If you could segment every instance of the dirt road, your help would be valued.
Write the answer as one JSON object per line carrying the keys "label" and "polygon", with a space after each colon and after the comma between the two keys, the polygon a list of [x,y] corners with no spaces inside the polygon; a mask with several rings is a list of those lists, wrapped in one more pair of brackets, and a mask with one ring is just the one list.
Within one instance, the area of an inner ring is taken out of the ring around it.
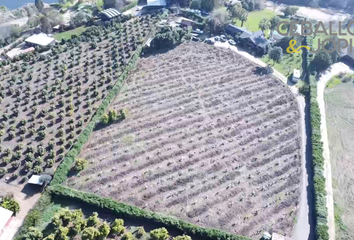
{"label": "dirt road", "polygon": [[[313,228],[314,224],[313,219],[310,217],[313,216],[312,211],[313,201],[314,201],[311,189],[309,182],[312,178],[309,174],[311,174],[311,157],[308,153],[307,148],[309,145],[308,141],[307,136],[310,136],[309,127],[310,122],[309,119],[309,115],[306,111],[307,108],[304,96],[298,95],[298,90],[295,86],[288,86],[297,97],[298,102],[301,115],[302,131],[302,145],[304,160],[302,164],[302,172],[304,173],[302,177],[302,190],[299,208],[297,216],[297,222],[294,229],[293,234],[293,240],[311,240],[315,238]],[[244,51],[239,50],[237,46],[231,46],[226,42],[223,43],[219,42],[215,42],[215,46],[219,47],[228,48],[233,51],[245,57],[255,63],[263,67],[267,66],[267,64],[250,54]],[[287,78],[279,72],[274,69],[273,75],[282,81],[286,84],[287,82]]]}
{"label": "dirt road", "polygon": [[0,240],[12,240],[20,227],[21,227],[22,223],[30,209],[35,205],[40,196],[39,190],[28,185],[19,185],[14,183],[6,184],[2,178],[0,184],[0,193],[5,195],[8,194],[13,194],[16,201],[18,201],[20,206],[20,211],[17,215],[13,217],[9,225],[1,235]]}
{"label": "dirt road", "polygon": [[332,179],[332,171],[331,166],[329,146],[327,133],[326,116],[325,109],[324,92],[327,83],[333,76],[337,75],[342,72],[347,72],[354,73],[348,66],[342,63],[336,63],[331,66],[331,68],[322,75],[318,83],[317,101],[319,105],[321,116],[321,134],[323,145],[323,153],[325,164],[324,170],[324,174],[326,178],[327,201],[328,215],[328,220],[330,240],[335,240],[335,229],[334,206],[333,196]]}

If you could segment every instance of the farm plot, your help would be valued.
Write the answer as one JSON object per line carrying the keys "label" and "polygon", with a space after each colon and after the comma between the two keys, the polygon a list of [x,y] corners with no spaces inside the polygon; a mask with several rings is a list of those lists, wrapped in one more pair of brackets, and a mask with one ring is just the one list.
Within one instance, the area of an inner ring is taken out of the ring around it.
{"label": "farm plot", "polygon": [[63,44],[57,44],[49,54],[37,56],[33,55],[26,56],[24,61],[3,66],[0,70],[1,76],[0,107],[1,111],[0,122],[0,177],[7,176],[14,180],[21,176],[25,176],[20,180],[25,183],[27,176],[33,173],[38,174],[51,168],[55,168],[66,153],[82,130],[90,120],[96,109],[115,83],[136,49],[149,34],[153,19],[148,16],[143,18],[139,18],[123,23],[113,23],[109,27],[90,27],[83,35],[82,39],[90,42],[80,42],[75,39]]}
{"label": "farm plot", "polygon": [[[343,77],[339,76],[333,79],[334,81],[329,82],[328,86],[325,92],[326,111],[326,115],[331,162],[333,181],[333,186],[335,205],[336,229],[336,238],[341,239],[353,239],[354,235],[354,207],[353,202],[354,194],[354,190],[353,186],[354,180],[353,174],[354,170],[353,157],[354,159],[354,151],[352,147],[354,139],[354,103],[353,105],[354,92],[352,79],[348,82],[341,83]],[[339,80],[339,84],[335,84],[338,78]]]}
{"label": "farm plot", "polygon": [[293,227],[298,203],[301,171],[300,130],[300,117],[297,103],[295,98],[287,87],[269,76],[260,76],[254,73],[256,65],[241,56],[229,51],[200,43],[191,43],[181,45],[165,54],[158,55],[139,60],[136,70],[127,80],[127,90],[114,100],[111,107],[118,110],[127,109],[131,115],[123,121],[95,131],[79,156],[87,159],[90,165],[76,176],[71,176],[66,183],[70,187],[107,197],[153,211],[172,215],[204,227],[212,227],[255,238],[260,236],[264,229],[272,230],[289,235]]}

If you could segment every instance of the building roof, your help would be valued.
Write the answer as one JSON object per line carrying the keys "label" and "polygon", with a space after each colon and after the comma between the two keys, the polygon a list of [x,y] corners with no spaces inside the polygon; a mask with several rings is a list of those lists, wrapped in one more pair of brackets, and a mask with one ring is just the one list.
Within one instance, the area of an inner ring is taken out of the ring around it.
{"label": "building roof", "polygon": [[120,12],[117,10],[113,8],[108,8],[110,9],[107,9],[101,12],[101,14],[106,16],[108,18],[112,18],[116,17],[120,15]]}
{"label": "building roof", "polygon": [[341,50],[341,57],[347,56],[348,57],[354,60],[354,48],[350,46],[349,46],[346,48]]}
{"label": "building roof", "polygon": [[39,175],[31,175],[33,176],[29,179],[28,183],[31,184],[39,185],[43,185],[44,181],[41,180]]}
{"label": "building roof", "polygon": [[55,39],[47,36],[46,34],[42,33],[34,35],[33,35],[25,40],[28,43],[30,43],[42,46],[46,46],[50,44],[55,41]]}
{"label": "building roof", "polygon": [[264,36],[263,32],[261,31],[259,31],[252,33],[248,31],[244,31],[240,36],[240,38],[244,39],[249,38],[253,43],[259,47],[264,48],[269,44],[269,42]]}
{"label": "building roof", "polygon": [[150,6],[166,6],[167,4],[166,5],[166,0],[147,0],[147,5]]}
{"label": "building roof", "polygon": [[192,26],[196,23],[195,21],[187,18],[181,17],[181,19],[179,21],[181,25]]}
{"label": "building roof", "polygon": [[294,69],[293,76],[293,77],[298,78],[302,77],[301,76],[301,74],[300,70],[296,69]]}
{"label": "building roof", "polygon": [[13,58],[22,54],[35,51],[35,48],[33,47],[31,47],[29,48],[24,49],[20,48],[15,48],[6,53],[7,57],[11,59],[13,59]]}
{"label": "building roof", "polygon": [[6,225],[12,216],[13,214],[13,212],[7,209],[0,207],[0,232],[4,229]]}
{"label": "building roof", "polygon": [[228,33],[236,34],[241,33],[241,34],[246,31],[246,28],[243,28],[235,26],[236,25],[228,24],[230,25],[226,26],[225,31]]}

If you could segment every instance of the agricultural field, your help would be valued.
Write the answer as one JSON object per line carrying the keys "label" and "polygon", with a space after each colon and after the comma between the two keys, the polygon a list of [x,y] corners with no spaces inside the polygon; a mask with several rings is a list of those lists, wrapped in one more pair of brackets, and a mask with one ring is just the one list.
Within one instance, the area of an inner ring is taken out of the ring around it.
{"label": "agricultural field", "polygon": [[241,56],[226,49],[221,49],[201,43],[183,44],[168,52],[140,59],[136,68],[126,81],[126,89],[111,103],[111,108],[118,110],[124,109],[129,113],[126,119],[96,129],[80,154],[80,158],[85,158],[90,164],[77,175],[71,175],[65,184],[69,187],[107,197],[145,209],[171,215],[204,227],[211,227],[254,238],[260,237],[263,230],[274,231],[289,236],[294,224],[300,192],[301,166],[300,127],[300,116],[297,101],[287,86],[269,76],[262,76],[255,73],[257,66]]}
{"label": "agricultural field", "polygon": [[96,27],[88,28],[81,38],[82,42],[75,39],[69,41],[65,44],[56,44],[49,54],[41,55],[28,55],[21,61],[2,66],[0,70],[0,107],[1,111],[0,122],[0,177],[9,177],[13,180],[25,182],[32,173],[38,174],[49,169],[54,170],[80,133],[89,122],[96,109],[108,93],[115,83],[137,48],[149,35],[154,19],[150,17],[132,19],[123,23],[111,22],[107,27]]}
{"label": "agricultural field", "polygon": [[354,214],[353,199],[354,195],[353,188],[354,176],[353,178],[354,166],[353,162],[354,154],[353,146],[354,138],[354,114],[353,110],[354,106],[353,101],[354,97],[353,78],[352,76],[350,81],[346,81],[343,83],[338,83],[338,79],[343,80],[343,77],[337,76],[329,83],[325,92],[326,111],[326,115],[330,152],[333,182],[333,187],[335,206],[336,228],[336,238],[341,239],[353,239],[354,235]]}

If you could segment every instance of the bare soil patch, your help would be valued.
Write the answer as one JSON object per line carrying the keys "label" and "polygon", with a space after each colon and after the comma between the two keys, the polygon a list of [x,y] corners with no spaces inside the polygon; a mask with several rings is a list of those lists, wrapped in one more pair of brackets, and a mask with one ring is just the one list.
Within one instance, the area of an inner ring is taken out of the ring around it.
{"label": "bare soil patch", "polygon": [[85,158],[90,162],[90,166],[79,174],[68,179],[67,185],[77,189],[94,193],[146,209],[172,215],[204,227],[212,227],[255,238],[260,237],[263,230],[274,231],[286,235],[291,235],[300,194],[301,164],[300,114],[296,99],[287,86],[269,76],[258,76],[254,72],[258,66],[234,52],[200,43],[182,44],[168,53],[152,56],[139,60],[137,68],[127,80],[127,90],[114,100],[112,107],[118,110],[128,109],[130,116],[123,121],[95,131],[81,153],[81,157]]}

